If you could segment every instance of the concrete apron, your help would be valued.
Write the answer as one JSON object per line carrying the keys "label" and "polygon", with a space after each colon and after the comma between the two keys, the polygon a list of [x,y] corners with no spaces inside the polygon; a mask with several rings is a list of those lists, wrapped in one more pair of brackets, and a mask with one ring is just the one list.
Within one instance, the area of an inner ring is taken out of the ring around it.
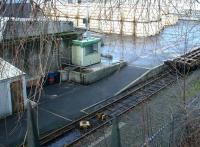
{"label": "concrete apron", "polygon": [[131,82],[126,86],[120,90],[116,93],[115,92],[115,96],[125,91],[130,88],[135,86],[142,82],[143,82],[148,79],[158,74],[163,71],[163,70],[167,68],[167,65],[163,64],[159,65],[153,68],[148,70],[143,74],[135,80]]}

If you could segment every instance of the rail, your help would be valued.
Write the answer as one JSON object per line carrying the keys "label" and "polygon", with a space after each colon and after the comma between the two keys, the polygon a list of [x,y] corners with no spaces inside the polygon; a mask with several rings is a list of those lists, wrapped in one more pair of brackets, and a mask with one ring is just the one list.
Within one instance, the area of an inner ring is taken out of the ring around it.
{"label": "rail", "polygon": [[[169,68],[167,71],[164,71],[160,74],[146,81],[136,88],[132,89],[128,89],[128,90],[104,102],[97,105],[88,112],[88,114],[59,129],[56,130],[42,137],[40,141],[41,145],[48,145],[54,142],[55,141],[59,141],[59,137],[61,136],[65,138],[66,142],[65,146],[70,146],[78,142],[85,137],[91,134],[100,128],[106,125],[111,125],[111,122],[114,117],[122,115],[141,103],[151,98],[151,96],[156,94],[167,86],[173,83],[177,79],[177,75],[174,73],[172,73]],[[87,121],[90,123],[90,127],[86,129],[81,129],[79,125],[80,121]],[[100,119],[97,115],[101,114],[105,116],[105,118],[104,119]]]}

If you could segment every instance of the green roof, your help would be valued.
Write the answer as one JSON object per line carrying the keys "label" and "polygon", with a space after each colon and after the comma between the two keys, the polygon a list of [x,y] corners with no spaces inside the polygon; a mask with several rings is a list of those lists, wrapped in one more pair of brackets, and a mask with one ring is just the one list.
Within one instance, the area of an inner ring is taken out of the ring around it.
{"label": "green roof", "polygon": [[90,37],[91,38],[87,38],[82,40],[74,40],[72,41],[73,45],[75,45],[83,47],[93,44],[97,43],[102,39],[98,38]]}

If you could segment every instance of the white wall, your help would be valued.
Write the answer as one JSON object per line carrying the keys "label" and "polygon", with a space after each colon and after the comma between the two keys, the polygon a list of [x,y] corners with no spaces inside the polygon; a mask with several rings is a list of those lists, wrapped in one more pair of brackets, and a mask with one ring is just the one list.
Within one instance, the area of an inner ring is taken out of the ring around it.
{"label": "white wall", "polygon": [[[19,80],[19,76],[15,78],[9,79],[0,81],[0,119],[3,118],[12,114],[12,105],[10,89],[10,83],[14,82],[15,81]],[[22,81],[23,86],[21,87],[23,87],[23,91],[24,105],[26,108],[28,98],[27,100],[26,86],[25,77],[24,75],[20,77],[20,78]]]}
{"label": "white wall", "polygon": [[99,50],[101,46],[101,44],[99,41],[98,46],[98,51],[97,53],[93,53],[91,54],[85,55],[85,48],[81,48],[83,47],[73,45],[72,48],[72,64],[78,65],[81,66],[86,66],[98,63],[102,60],[101,59],[100,55]]}
{"label": "white wall", "polygon": [[82,65],[83,63],[83,48],[82,48],[79,46],[74,46],[73,44],[72,49],[72,64],[78,65]]}
{"label": "white wall", "polygon": [[0,118],[5,117],[12,114],[11,98],[10,94],[10,90],[9,81],[5,80],[3,81],[1,81],[0,84]]}

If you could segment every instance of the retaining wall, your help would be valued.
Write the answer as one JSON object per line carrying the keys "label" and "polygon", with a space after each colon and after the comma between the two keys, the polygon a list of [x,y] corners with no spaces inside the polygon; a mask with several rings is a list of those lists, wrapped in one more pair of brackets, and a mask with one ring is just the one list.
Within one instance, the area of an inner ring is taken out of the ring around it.
{"label": "retaining wall", "polygon": [[122,62],[120,63],[116,63],[112,65],[110,65],[95,71],[84,72],[70,71],[69,74],[69,80],[75,82],[80,83],[86,85],[93,83],[108,76],[114,72],[125,66],[126,66],[126,62]]}

